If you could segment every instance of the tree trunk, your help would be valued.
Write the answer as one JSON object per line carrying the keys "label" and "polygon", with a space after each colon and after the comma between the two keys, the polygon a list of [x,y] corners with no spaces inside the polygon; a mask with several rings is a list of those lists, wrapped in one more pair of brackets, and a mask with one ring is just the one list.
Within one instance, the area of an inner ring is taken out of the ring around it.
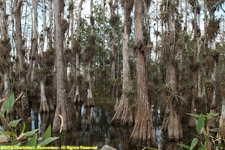
{"label": "tree trunk", "polygon": [[112,51],[111,56],[111,86],[112,96],[114,100],[116,93],[116,81],[115,83],[116,77],[116,46],[115,31],[116,33],[115,28],[115,26],[117,22],[112,20],[114,19],[112,18],[116,17],[115,12],[115,10],[117,6],[118,0],[110,0],[110,5],[111,21],[112,19],[111,26],[112,26],[111,31],[111,47]]}
{"label": "tree trunk", "polygon": [[170,3],[170,5],[168,5],[168,15],[169,13],[168,22],[168,28],[169,32],[168,36],[169,40],[169,47],[166,47],[166,58],[167,68],[166,77],[166,81],[169,87],[170,91],[169,96],[170,94],[170,97],[167,105],[168,105],[169,110],[168,125],[167,127],[168,131],[168,138],[172,140],[173,139],[178,140],[182,138],[183,138],[183,133],[181,123],[181,119],[178,112],[179,111],[180,103],[176,101],[174,96],[179,95],[178,91],[177,90],[177,76],[176,63],[177,63],[175,58],[177,55],[176,44],[176,40],[175,15],[175,0],[171,0]]}
{"label": "tree trunk", "polygon": [[106,81],[106,77],[105,62],[105,8],[106,2],[105,1],[107,0],[103,0],[103,15],[102,13],[103,17],[103,35],[101,36],[103,36],[102,51],[102,61],[103,65],[102,72],[102,83],[103,91],[105,91]]}
{"label": "tree trunk", "polygon": [[3,70],[4,82],[4,96],[5,98],[9,96],[10,92],[9,80],[10,60],[10,52],[11,50],[7,47],[10,46],[10,39],[8,38],[7,31],[7,20],[5,16],[6,16],[6,0],[2,0],[0,1],[2,5],[0,6],[1,12],[1,25],[0,29],[1,33],[1,44],[0,42],[1,51],[5,51],[0,53],[4,54],[4,56],[0,56],[1,61],[3,61],[4,62],[2,66]]}
{"label": "tree trunk", "polygon": [[[76,56],[75,60],[76,76],[76,87],[75,96],[73,102],[75,103],[79,103],[77,104],[84,102],[81,100],[80,93],[80,84],[79,80],[80,72],[79,55],[81,50],[77,50],[79,51],[76,51],[75,58]],[[76,37],[76,41],[77,43],[80,42],[80,33],[81,17],[82,5],[84,1],[85,0],[80,0],[78,13],[77,24]]]}
{"label": "tree trunk", "polygon": [[[118,107],[114,116],[113,117],[111,122],[114,123],[120,122],[124,125],[132,125],[134,122],[134,108],[132,108],[133,102],[134,104],[132,93],[132,88],[130,70],[130,66],[129,61],[130,63],[129,44],[130,32],[131,28],[131,24],[126,23],[131,19],[130,14],[132,10],[133,6],[134,5],[130,5],[130,7],[124,7],[124,24],[123,43],[123,47],[122,51],[123,55],[123,74],[122,76],[123,80],[122,91],[122,95],[120,103]],[[133,0],[127,0],[124,2],[124,6],[128,6],[128,3],[133,3]]]}
{"label": "tree trunk", "polygon": [[[90,71],[91,69],[91,60],[88,60],[88,78],[87,76],[88,80],[88,83],[89,85],[87,93],[88,93],[87,96],[87,106],[90,107],[94,106],[94,104],[92,92],[92,83]],[[93,0],[91,0],[90,5],[90,12],[91,10],[90,18],[93,18]],[[91,23],[91,29],[90,36],[93,36],[94,34],[94,25],[95,24]],[[92,57],[91,59],[93,59]]]}
{"label": "tree trunk", "polygon": [[40,83],[41,95],[40,105],[39,112],[42,113],[49,112],[49,109],[46,96],[45,95],[45,79],[41,79]]}
{"label": "tree trunk", "polygon": [[[47,101],[46,95],[45,88],[46,75],[45,74],[43,75],[44,77],[39,79],[42,81],[40,81],[41,97],[40,102],[40,106],[39,111],[42,113],[49,112],[49,107]],[[43,10],[43,36],[41,41],[40,39],[40,45],[41,43],[40,50],[41,48],[40,53],[42,59],[43,59],[43,55],[44,51],[43,53],[44,48],[46,33],[45,35],[46,31],[46,13],[45,4],[45,0],[42,0]],[[51,109],[53,108],[51,107],[50,107]]]}
{"label": "tree trunk", "polygon": [[36,0],[32,0],[32,5],[34,12],[34,38],[32,40],[32,48],[31,53],[29,59],[29,66],[27,76],[27,82],[30,82],[31,76],[31,72],[32,74],[35,58],[35,53],[36,55],[38,44],[37,46],[38,42],[38,15],[37,6],[37,2]]}
{"label": "tree trunk", "polygon": [[[69,116],[69,112],[67,110],[67,101],[66,97],[65,80],[64,64],[63,45],[63,37],[61,17],[61,1],[63,0],[54,0],[54,7],[55,25],[55,29],[56,33],[55,34],[55,38],[56,58],[56,63],[57,69],[56,67],[57,85],[57,105],[54,119],[53,124],[53,131],[60,131],[58,130],[64,131],[68,131],[71,129],[70,122],[71,120]],[[61,121],[61,127],[60,124],[60,119],[59,115],[61,115],[62,116]]]}
{"label": "tree trunk", "polygon": [[221,116],[220,117],[219,126],[219,130],[221,137],[225,137],[225,83],[222,83],[221,88],[222,103]]}
{"label": "tree trunk", "polygon": [[52,0],[49,0],[49,26],[47,31],[48,33],[47,37],[48,36],[49,43],[48,41],[49,49],[52,49],[52,26],[53,28],[52,19],[53,19],[52,16]]}
{"label": "tree trunk", "polygon": [[90,72],[91,67],[91,63],[89,61],[88,63],[88,78],[87,76],[88,80],[89,88],[88,89],[87,100],[87,104],[85,104],[89,107],[95,106],[94,105],[92,91],[92,84]]}
{"label": "tree trunk", "polygon": [[[194,33],[194,50],[193,54],[192,69],[192,93],[191,110],[191,114],[196,114],[195,100],[196,98],[196,90],[197,86],[196,77],[197,69],[199,68],[196,68],[197,60],[196,61],[197,57],[197,1],[194,1],[194,7],[193,5],[194,15],[194,23],[193,27]],[[195,122],[195,117],[191,116],[189,122],[189,126],[191,127],[195,127],[196,123]]]}
{"label": "tree trunk", "polygon": [[146,53],[144,45],[143,28],[143,1],[138,0],[134,0],[135,14],[135,32],[136,44],[135,48],[136,54],[136,60],[137,80],[137,110],[135,120],[135,125],[131,135],[131,140],[132,142],[144,145],[146,144],[148,145],[153,144],[155,147],[156,143],[155,130],[153,125],[152,122],[152,114],[150,110],[150,106],[148,94],[147,78],[146,67]]}
{"label": "tree trunk", "polygon": [[27,82],[26,80],[25,65],[24,58],[25,53],[22,47],[23,47],[22,37],[21,28],[21,14],[22,0],[17,0],[15,13],[16,23],[16,36],[17,42],[16,47],[19,61],[20,75],[19,74],[20,82],[20,87],[23,92],[24,90],[24,92],[23,96],[21,100],[22,110],[24,110],[29,107],[27,95],[27,89],[26,91],[27,85],[26,86]]}

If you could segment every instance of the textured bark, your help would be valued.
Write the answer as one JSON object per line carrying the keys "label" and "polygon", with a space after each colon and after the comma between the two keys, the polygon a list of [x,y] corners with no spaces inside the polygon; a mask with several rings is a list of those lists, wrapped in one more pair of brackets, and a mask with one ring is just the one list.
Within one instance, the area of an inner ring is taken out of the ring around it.
{"label": "textured bark", "polygon": [[31,53],[29,57],[29,66],[27,76],[27,82],[29,82],[31,78],[31,72],[32,74],[35,58],[35,54],[37,53],[38,41],[38,15],[37,6],[37,2],[36,0],[32,0],[32,5],[34,12],[34,36],[32,40],[32,46]]}
{"label": "textured bark", "polygon": [[86,106],[90,107],[94,106],[94,104],[92,92],[92,84],[90,72],[91,67],[90,69],[91,65],[89,61],[88,64],[88,78],[87,76],[88,80],[88,83],[89,85],[88,89],[87,93],[88,91],[87,98],[87,102]]}
{"label": "textured bark", "polygon": [[[122,91],[122,95],[119,106],[118,107],[114,116],[113,117],[111,122],[113,123],[120,122],[124,125],[128,125],[126,124],[132,125],[134,122],[134,110],[132,107],[134,103],[132,93],[132,88],[130,72],[130,66],[129,62],[130,60],[129,47],[129,43],[130,33],[128,28],[131,28],[131,24],[129,25],[125,23],[128,22],[128,18],[130,14],[129,10],[126,8],[124,8],[124,23],[123,42],[123,47],[122,51],[123,55],[123,72],[122,79],[123,77]],[[130,1],[125,1],[125,5],[127,5],[127,3],[131,3],[131,1],[129,0]]]}
{"label": "textured bark", "polygon": [[47,34],[49,42],[48,43],[50,49],[52,49],[52,26],[53,28],[52,19],[52,0],[49,0],[49,26],[47,32],[49,33]]}
{"label": "textured bark", "polygon": [[[111,47],[112,51],[111,56],[111,79],[112,97],[115,98],[116,94],[116,85],[115,81],[116,77],[116,46],[115,31],[116,33],[115,28],[115,26],[112,26],[111,31],[112,36],[111,39]],[[110,9],[111,17],[115,16],[115,10],[117,6],[118,0],[110,0]]]}
{"label": "textured bark", "polygon": [[[197,85],[198,88],[197,89],[197,96],[200,97],[202,96],[201,79],[201,68],[199,68],[197,74],[198,74],[197,77],[198,75],[197,80],[198,84],[197,82],[198,87]],[[197,42],[197,58],[196,58],[198,63],[199,61],[200,63],[200,56],[201,50],[200,43],[201,37],[202,36],[198,35]],[[200,14],[198,14],[198,24],[200,27]]]}
{"label": "textured bark", "polygon": [[[1,12],[0,11],[1,15],[1,28],[0,26],[1,36],[2,40],[6,40],[8,38],[7,27],[7,19],[5,18],[6,14],[6,0],[2,0],[0,1],[2,5],[0,6]],[[7,65],[2,65],[3,69],[4,83],[4,97],[8,97],[10,93],[8,92],[10,92],[9,79],[9,73],[10,67]],[[1,61],[7,62],[9,62],[5,64],[7,64],[11,61],[8,59],[10,59],[10,50],[8,50],[9,52],[3,55],[7,55],[4,57],[0,59],[4,59]],[[1,43],[1,48],[6,49],[8,48],[6,47],[4,47],[9,45],[2,45]]]}
{"label": "textured bark", "polygon": [[46,96],[45,95],[45,79],[41,79],[40,83],[41,95],[40,105],[39,112],[42,113],[49,112],[49,109]]}
{"label": "textured bark", "polygon": [[61,115],[63,119],[61,120],[63,121],[62,131],[69,131],[71,128],[70,121],[71,121],[69,113],[67,107],[66,91],[65,86],[64,58],[63,51],[63,37],[64,35],[62,33],[61,14],[60,8],[61,6],[61,1],[63,0],[54,0],[55,28],[55,38],[56,58],[56,63],[57,69],[56,67],[57,85],[57,105],[53,123],[53,131],[59,131],[60,129],[60,120],[59,115]]}
{"label": "textured bark", "polygon": [[219,124],[219,130],[221,137],[225,137],[225,83],[223,83],[222,87],[221,85],[221,90],[222,102],[222,106],[220,119]]}
{"label": "textured bark", "polygon": [[[41,93],[40,106],[39,111],[42,113],[48,112],[50,111],[49,108],[47,101],[47,99],[45,93],[46,93],[45,91],[45,87],[46,75],[43,75],[45,76],[41,78],[40,81],[40,89]],[[46,13],[45,4],[45,0],[42,0],[43,10],[43,36],[41,40],[40,41],[40,55],[43,60],[43,52],[44,54],[43,50],[44,50],[45,39],[46,33],[45,35],[46,29]]]}
{"label": "textured bark", "polygon": [[172,103],[170,103],[169,106],[169,117],[167,129],[168,131],[168,138],[171,139],[175,139],[177,141],[181,138],[183,137],[183,133],[181,124],[180,119],[180,117],[178,113],[176,112]]}
{"label": "textured bark", "polygon": [[149,145],[151,144],[156,145],[155,129],[154,128],[152,122],[152,114],[150,110],[150,106],[148,94],[147,78],[146,69],[146,54],[144,49],[143,24],[143,1],[138,0],[134,0],[135,14],[135,36],[136,44],[135,48],[136,54],[136,60],[137,80],[137,110],[135,118],[135,125],[131,135],[131,140],[132,142],[144,145]]}
{"label": "textured bark", "polygon": [[[194,14],[194,27],[193,25],[194,33],[194,51],[192,63],[192,93],[191,110],[191,114],[196,114],[196,109],[195,105],[196,93],[197,84],[196,80],[197,82],[196,76],[197,70],[195,69],[197,61],[197,3],[198,2],[194,1],[194,8],[193,6]],[[195,122],[195,117],[191,116],[189,122],[189,126],[191,127],[195,127],[196,123]]]}
{"label": "textured bark", "polygon": [[15,17],[16,21],[16,36],[17,42],[16,47],[19,61],[20,75],[19,74],[20,82],[20,86],[23,92],[24,90],[25,92],[21,100],[22,109],[24,110],[29,107],[27,106],[29,105],[28,102],[27,93],[26,91],[27,85],[25,69],[25,64],[24,57],[25,57],[22,49],[23,45],[22,39],[21,24],[21,14],[22,0],[17,0],[16,3]]}
{"label": "textured bark", "polygon": [[[87,102],[86,106],[90,107],[94,106],[93,96],[92,93],[92,81],[90,72],[91,68],[91,60],[88,60],[88,72],[87,79],[88,77],[87,81],[88,79],[88,85],[89,85],[87,93],[88,93],[87,96]],[[93,0],[91,0],[90,5],[90,12],[91,10],[90,18],[93,18]],[[94,34],[94,24],[91,23],[91,27],[90,36],[93,36]]]}
{"label": "textured bark", "polygon": [[105,10],[106,0],[103,0],[103,15],[102,13],[103,17],[103,35],[101,36],[103,36],[102,51],[102,65],[103,63],[102,70],[103,70],[102,73],[102,81],[103,83],[102,82],[103,90],[104,92],[105,88],[106,84],[105,86],[106,82],[105,84],[106,80],[106,76],[105,78],[106,75],[105,64]]}
{"label": "textured bark", "polygon": [[[171,0],[169,5],[168,8],[168,15],[169,13],[168,22],[168,27],[169,35],[168,33],[169,43],[169,47],[164,48],[166,49],[166,50],[165,54],[167,66],[166,77],[166,81],[169,87],[170,91],[170,97],[168,100],[168,104],[169,113],[167,130],[169,139],[174,140],[172,139],[178,140],[182,138],[183,138],[181,122],[181,119],[178,112],[179,111],[180,103],[176,101],[174,96],[179,95],[178,91],[177,90],[177,78],[176,61],[175,59],[177,55],[176,42],[176,37],[175,18],[175,0]],[[163,121],[166,122],[168,121]]]}
{"label": "textured bark", "polygon": [[[79,56],[79,52],[76,52],[75,57],[76,57],[75,60],[75,64],[76,72],[75,70],[76,76],[76,87],[75,96],[73,100],[74,103],[83,103],[83,102],[80,96],[80,85],[78,79],[79,81],[80,71]],[[76,41],[78,42],[80,39],[80,33],[81,17],[82,5],[84,1],[85,0],[80,0],[78,12],[77,24],[76,35]]]}

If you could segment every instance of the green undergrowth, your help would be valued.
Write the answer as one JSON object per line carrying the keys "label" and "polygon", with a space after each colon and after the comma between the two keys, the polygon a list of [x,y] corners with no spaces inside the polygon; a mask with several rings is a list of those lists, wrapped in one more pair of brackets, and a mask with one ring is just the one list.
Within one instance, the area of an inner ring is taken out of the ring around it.
{"label": "green undergrowth", "polygon": [[[15,120],[9,121],[5,118],[9,118],[8,116],[10,111],[13,107],[15,102],[15,97],[13,92],[5,102],[3,102],[2,111],[0,111],[0,117],[3,124],[3,129],[0,129],[0,142],[1,146],[15,146],[19,147],[23,146],[27,147],[31,147],[34,149],[38,148],[36,147],[41,147],[46,146],[59,138],[60,137],[51,137],[51,125],[49,125],[43,136],[38,138],[38,130],[40,129],[36,129],[31,131],[25,132],[26,128],[26,125],[22,118]],[[16,131],[17,125],[19,124],[22,123],[23,125],[23,127],[21,131]]]}

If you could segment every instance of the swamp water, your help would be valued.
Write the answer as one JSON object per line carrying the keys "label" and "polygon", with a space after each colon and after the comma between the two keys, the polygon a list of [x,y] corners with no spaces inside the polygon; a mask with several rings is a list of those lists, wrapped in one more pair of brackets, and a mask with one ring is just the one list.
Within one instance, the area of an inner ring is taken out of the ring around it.
{"label": "swamp water", "polygon": [[[129,139],[133,128],[123,127],[125,128],[112,126],[110,123],[114,113],[113,109],[106,109],[106,107],[98,107],[88,108],[84,105],[77,106],[73,105],[72,108],[73,109],[72,114],[72,122],[73,130],[68,133],[63,133],[60,140],[58,140],[51,145],[60,147],[63,146],[98,146],[98,149],[107,144],[119,150],[123,150],[142,149],[142,146],[131,146],[129,143]],[[40,129],[38,132],[38,137],[42,136],[45,130],[47,129],[48,125],[53,123],[54,113],[42,114],[39,113],[39,104],[32,104],[31,109],[26,112],[21,111],[17,106],[14,111],[15,115],[10,116],[15,119],[22,118],[26,123],[26,130],[29,131],[36,129]],[[160,109],[156,110],[153,116],[153,121],[155,128],[157,141],[161,148],[162,149],[167,149],[171,146],[172,149],[177,146],[176,142],[164,142],[167,140],[163,138],[161,128],[162,118],[160,115]],[[19,133],[22,129],[22,122],[18,126],[17,130]],[[52,135],[55,136],[61,136],[59,135]],[[190,133],[190,131],[186,131]]]}

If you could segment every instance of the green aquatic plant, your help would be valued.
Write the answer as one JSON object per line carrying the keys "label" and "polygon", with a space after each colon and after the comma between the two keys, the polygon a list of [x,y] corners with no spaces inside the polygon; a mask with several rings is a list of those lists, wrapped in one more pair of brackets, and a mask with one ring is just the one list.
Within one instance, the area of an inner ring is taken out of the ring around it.
{"label": "green aquatic plant", "polygon": [[41,147],[46,146],[50,143],[58,139],[60,137],[51,137],[51,125],[49,125],[43,136],[38,139],[37,133],[39,129],[36,129],[28,132],[24,132],[26,128],[26,124],[24,122],[23,124],[23,128],[17,136],[17,132],[16,134],[15,129],[17,126],[22,120],[23,119],[20,119],[9,121],[6,119],[15,102],[15,98],[14,93],[12,93],[7,100],[3,102],[2,111],[0,111],[0,117],[3,123],[3,129],[0,129],[0,142],[1,146],[27,146],[36,148],[37,147]]}
{"label": "green aquatic plant", "polygon": [[[187,145],[179,143],[177,144],[180,146],[186,149],[191,150],[195,150],[193,149],[200,150],[206,150],[211,148],[215,149],[220,150],[224,148],[224,145],[221,144],[221,138],[219,135],[218,129],[210,129],[208,124],[208,120],[210,119],[214,119],[219,115],[218,113],[214,114],[210,114],[208,113],[207,115],[199,114],[201,115],[195,114],[187,114],[196,118],[196,130],[198,134],[195,138],[192,139],[191,145]],[[216,136],[210,133],[213,132],[217,133],[217,135]],[[223,140],[225,140],[224,138]]]}

